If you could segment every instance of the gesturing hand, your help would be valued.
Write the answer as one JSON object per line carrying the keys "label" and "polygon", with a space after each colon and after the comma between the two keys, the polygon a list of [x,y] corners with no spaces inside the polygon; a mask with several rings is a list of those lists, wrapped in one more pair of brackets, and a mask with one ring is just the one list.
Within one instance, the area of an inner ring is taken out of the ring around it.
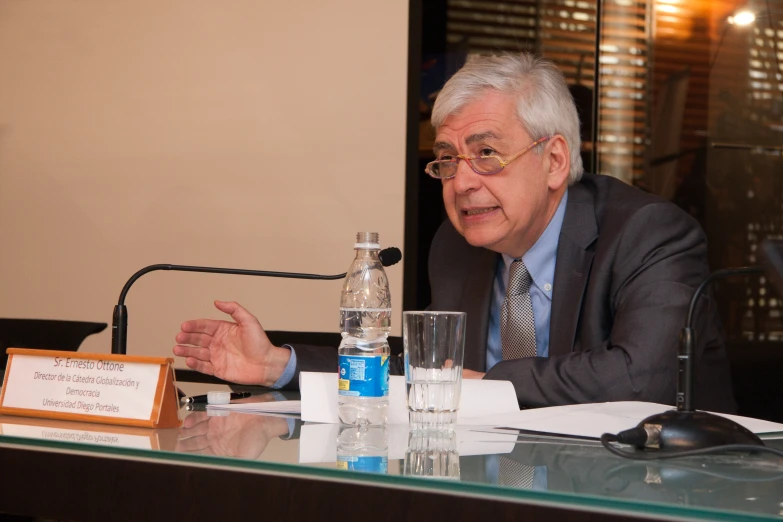
{"label": "gesturing hand", "polygon": [[177,343],[173,350],[174,355],[185,357],[187,366],[200,372],[241,384],[258,384],[270,387],[280,377],[290,357],[290,350],[272,345],[257,318],[236,302],[215,301],[215,305],[218,310],[230,315],[234,322],[221,320],[205,319],[185,321],[175,339]]}

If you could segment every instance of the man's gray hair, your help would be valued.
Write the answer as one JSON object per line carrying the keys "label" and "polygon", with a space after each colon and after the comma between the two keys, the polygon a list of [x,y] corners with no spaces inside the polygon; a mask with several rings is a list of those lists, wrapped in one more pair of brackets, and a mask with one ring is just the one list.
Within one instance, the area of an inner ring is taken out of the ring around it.
{"label": "man's gray hair", "polygon": [[[472,59],[447,81],[437,97],[433,109],[431,123],[436,129],[441,126],[449,115],[455,114],[489,90],[517,96],[517,115],[522,125],[533,140],[558,134],[564,137],[570,152],[569,186],[581,178],[583,167],[580,153],[581,145],[579,121],[576,107],[563,75],[554,63],[527,53],[492,56],[479,56]],[[546,144],[541,144],[536,148],[539,153]]]}

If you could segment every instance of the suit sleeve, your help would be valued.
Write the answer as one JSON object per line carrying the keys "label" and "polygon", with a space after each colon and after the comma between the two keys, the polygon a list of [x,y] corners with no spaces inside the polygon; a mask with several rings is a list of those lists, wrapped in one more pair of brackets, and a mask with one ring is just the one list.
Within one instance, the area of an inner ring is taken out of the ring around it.
{"label": "suit sleeve", "polygon": [[301,371],[310,372],[336,372],[338,364],[337,347],[296,344],[291,344],[297,355],[297,364],[292,379],[281,389],[288,390],[299,390],[299,375]]}
{"label": "suit sleeve", "polygon": [[[576,403],[631,400],[673,404],[676,392],[678,338],[686,317],[688,304],[696,287],[707,275],[706,240],[700,228],[688,215],[667,203],[646,205],[628,219],[617,240],[608,248],[603,244],[593,262],[580,321],[579,329],[604,329],[609,335],[585,335],[580,338],[601,339],[567,355],[544,358],[529,358],[500,362],[490,370],[485,378],[514,382],[520,406],[535,407]],[[713,309],[708,318],[697,319],[700,344],[721,343],[719,325],[708,319],[717,317]],[[609,311],[601,315],[585,313],[585,307]],[[558,318],[552,317],[554,328]],[[602,321],[608,324],[587,324]]]}

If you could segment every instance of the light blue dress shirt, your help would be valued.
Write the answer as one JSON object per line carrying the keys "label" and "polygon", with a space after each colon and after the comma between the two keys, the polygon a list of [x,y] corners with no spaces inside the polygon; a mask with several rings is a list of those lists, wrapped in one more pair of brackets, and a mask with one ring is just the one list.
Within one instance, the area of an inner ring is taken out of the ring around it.
{"label": "light blue dress shirt", "polygon": [[[537,357],[548,357],[549,350],[550,317],[557,248],[564,217],[568,194],[566,191],[555,213],[543,233],[532,247],[521,257],[532,278],[530,292],[535,324]],[[491,299],[487,344],[486,363],[487,370],[502,360],[501,342],[500,337],[501,308],[506,295],[510,265],[516,259],[503,254],[498,263]]]}

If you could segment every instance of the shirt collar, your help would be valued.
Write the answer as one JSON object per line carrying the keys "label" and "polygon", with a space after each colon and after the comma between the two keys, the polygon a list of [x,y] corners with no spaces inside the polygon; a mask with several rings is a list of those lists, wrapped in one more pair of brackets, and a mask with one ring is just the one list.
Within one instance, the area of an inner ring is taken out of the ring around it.
{"label": "shirt collar", "polygon": [[[556,256],[560,232],[563,223],[568,195],[568,191],[566,190],[553,217],[542,234],[531,248],[522,256],[522,260],[531,276],[533,283],[546,295],[551,299],[556,261]],[[502,255],[507,275],[511,264],[516,258],[504,254]]]}

